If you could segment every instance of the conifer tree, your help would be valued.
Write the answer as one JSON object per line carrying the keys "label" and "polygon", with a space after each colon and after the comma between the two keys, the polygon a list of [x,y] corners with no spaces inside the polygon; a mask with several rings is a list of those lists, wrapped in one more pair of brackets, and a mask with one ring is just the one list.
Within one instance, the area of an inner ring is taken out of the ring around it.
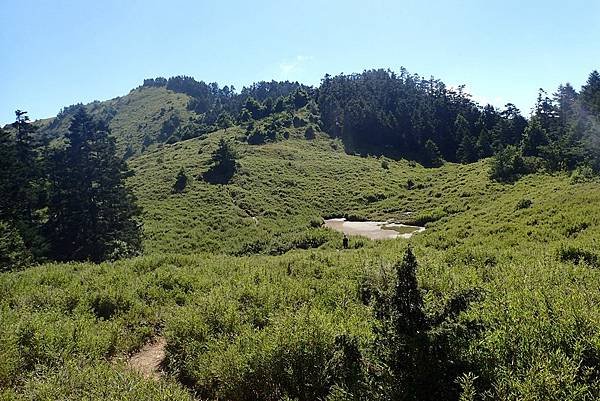
{"label": "conifer tree", "polygon": [[182,166],[176,178],[176,181],[173,186],[172,192],[175,193],[179,193],[183,192],[187,185],[188,179],[188,178]]}
{"label": "conifer tree", "polygon": [[50,159],[51,168],[49,172],[50,190],[47,227],[53,257],[58,260],[90,260],[96,262],[117,257],[134,255],[141,250],[141,228],[136,218],[140,212],[133,195],[125,186],[124,180],[131,174],[124,161],[116,156],[115,140],[109,137],[106,125],[93,120],[82,106],[74,114],[66,138],[68,142],[65,147],[54,152]]}
{"label": "conifer tree", "polygon": [[540,122],[538,118],[533,118],[529,123],[524,132],[523,141],[522,148],[523,146],[523,156],[536,156],[540,155],[540,148],[544,146],[548,145],[549,142],[547,133]]}
{"label": "conifer tree", "polygon": [[237,168],[236,158],[236,154],[232,146],[225,139],[221,138],[217,148],[213,153],[211,159],[213,163],[212,167],[204,174],[204,178],[207,182],[226,184],[233,176]]}
{"label": "conifer tree", "polygon": [[585,108],[588,112],[596,114],[600,114],[600,73],[595,70],[590,74],[586,83],[582,88],[580,94],[582,103]]}
{"label": "conifer tree", "polygon": [[37,257],[41,257],[44,252],[44,241],[40,232],[40,219],[38,211],[42,208],[45,196],[42,173],[34,144],[33,134],[36,130],[30,122],[26,111],[16,110],[16,122],[12,124],[14,135],[4,132],[0,133],[0,193],[2,194],[0,202],[0,219],[6,222],[18,232],[26,248]]}
{"label": "conifer tree", "polygon": [[462,163],[469,163],[473,162],[477,159],[476,142],[475,138],[471,134],[468,122],[464,116],[459,114],[456,119],[454,124],[455,134],[460,140],[460,143],[457,152],[457,159]]}
{"label": "conifer tree", "polygon": [[425,165],[432,167],[438,167],[443,164],[443,160],[440,152],[438,147],[435,142],[430,139],[428,139],[425,144]]}

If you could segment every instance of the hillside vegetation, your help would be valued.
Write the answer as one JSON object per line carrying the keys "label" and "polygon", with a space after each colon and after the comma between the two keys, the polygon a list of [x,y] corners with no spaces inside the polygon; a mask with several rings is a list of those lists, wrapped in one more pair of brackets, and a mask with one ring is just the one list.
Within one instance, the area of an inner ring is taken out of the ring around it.
{"label": "hillside vegetation", "polygon": [[[0,400],[158,400],[461,400],[596,400],[600,398],[600,224],[597,133],[600,75],[594,72],[579,93],[564,85],[553,99],[541,95],[529,121],[510,103],[503,111],[474,103],[462,90],[448,90],[441,81],[379,69],[348,76],[326,77],[319,89],[288,82],[261,82],[240,91],[183,77],[151,79],[122,98],[65,108],[56,119],[39,122],[37,132],[21,110],[14,125],[0,132],[0,188],[7,194],[0,203]],[[426,227],[409,239],[375,241],[353,236],[345,249],[341,234],[324,227],[323,220],[331,217],[398,222]],[[132,371],[126,361],[136,352],[154,341],[166,342],[166,356],[156,380]]]}
{"label": "hillside vegetation", "polygon": [[[449,344],[463,387],[449,379],[447,394],[460,391],[477,399],[596,399],[599,394],[600,330],[599,254],[597,246],[600,192],[596,181],[578,183],[565,174],[529,176],[510,186],[489,181],[486,162],[426,169],[405,161],[390,161],[385,169],[380,159],[346,155],[336,142],[321,136],[309,141],[291,136],[290,140],[258,146],[238,144],[240,168],[229,185],[209,184],[194,178],[181,194],[170,192],[180,166],[193,178],[207,169],[206,160],[220,136],[237,137],[241,130],[231,129],[210,136],[165,146],[131,161],[136,174],[129,181],[145,209],[146,251],[157,254],[115,263],[46,265],[0,276],[2,311],[0,379],[6,399],[100,398],[115,399],[188,399],[191,394],[210,399],[346,398],[358,393],[373,398],[387,376],[379,370],[373,300],[368,294],[385,288],[408,243],[412,244],[419,262],[418,277],[427,316],[433,319],[463,298],[464,311],[456,316],[446,316],[442,327],[429,335],[435,345]],[[322,216],[345,214],[373,218],[412,219],[426,224],[427,230],[408,240],[376,242],[352,238],[350,250],[341,250],[340,235],[310,224]],[[150,339],[158,335],[167,337],[166,378],[156,384],[126,370],[123,359]],[[317,249],[293,251],[280,256],[219,256],[198,251],[232,253],[281,253],[301,245]],[[358,387],[349,387],[348,366],[356,368]],[[359,355],[347,361],[354,343]]]}
{"label": "hillside vegetation", "polygon": [[[169,119],[176,118],[183,121],[189,121],[194,115],[186,107],[190,99],[187,95],[173,92],[164,88],[148,87],[141,87],[133,90],[125,96],[101,102],[98,101],[85,105],[87,111],[95,118],[106,121],[111,132],[121,153],[129,157],[144,150],[153,143],[164,141],[168,138],[164,131]],[[61,138],[67,130],[77,105],[64,108],[58,116],[52,119],[35,122],[43,135],[50,138]]]}

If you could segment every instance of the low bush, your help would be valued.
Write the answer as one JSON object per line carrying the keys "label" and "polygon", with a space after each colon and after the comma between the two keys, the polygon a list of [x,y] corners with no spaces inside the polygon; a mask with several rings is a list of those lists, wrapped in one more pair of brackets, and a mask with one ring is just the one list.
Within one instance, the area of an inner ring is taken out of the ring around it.
{"label": "low bush", "polygon": [[524,198],[520,200],[519,200],[515,208],[515,210],[528,209],[526,208],[532,207],[530,206],[534,203],[529,199]]}
{"label": "low bush", "polygon": [[600,267],[600,258],[595,252],[575,246],[563,246],[558,251],[558,257],[560,261],[566,262],[570,262],[576,264],[584,263],[592,267],[596,268]]}

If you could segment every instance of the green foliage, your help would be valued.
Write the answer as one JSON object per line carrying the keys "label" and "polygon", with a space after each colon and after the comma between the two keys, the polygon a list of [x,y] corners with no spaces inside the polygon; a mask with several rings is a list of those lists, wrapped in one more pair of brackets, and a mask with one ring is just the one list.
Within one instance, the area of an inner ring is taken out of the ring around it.
{"label": "green foliage", "polygon": [[434,318],[427,317],[425,307],[425,301],[417,280],[417,262],[410,246],[406,251],[402,260],[395,265],[395,281],[392,289],[382,288],[375,290],[375,316],[379,323],[376,327],[376,336],[375,344],[379,359],[389,368],[390,378],[384,380],[384,392],[390,399],[420,400],[457,399],[456,379],[464,367],[464,363],[457,359],[458,355],[451,356],[455,350],[451,344],[459,334],[457,328],[449,325],[466,309],[474,298],[470,293],[459,294],[448,302],[443,312]]}
{"label": "green foliage", "polygon": [[600,257],[594,252],[586,249],[582,249],[578,247],[574,246],[567,246],[559,249],[558,254],[559,259],[564,262],[571,262],[575,264],[584,263],[592,267],[600,267]]}
{"label": "green foliage", "polygon": [[129,256],[135,255],[141,248],[140,227],[136,219],[140,212],[135,203],[135,198],[123,181],[130,173],[124,162],[116,156],[114,141],[109,137],[104,126],[94,121],[81,107],[75,114],[67,136],[68,142],[65,148],[56,150],[49,161],[50,165],[49,178],[50,183],[47,230],[53,259],[61,260],[83,260],[102,261],[130,250]]}
{"label": "green foliage", "polygon": [[583,165],[576,168],[571,174],[571,183],[574,184],[583,183],[592,181],[595,176],[592,168],[588,165]]}
{"label": "green foliage", "polygon": [[40,159],[35,138],[37,127],[30,123],[26,111],[16,110],[16,122],[7,127],[11,131],[4,131],[0,129],[0,194],[0,223],[5,224],[2,229],[3,245],[6,254],[2,263],[6,269],[8,265],[22,266],[28,262],[43,260],[46,250],[46,246],[42,231],[44,217],[43,210],[46,201],[45,184],[43,175],[43,163]]}
{"label": "green foliage", "polygon": [[309,125],[306,129],[304,133],[305,138],[309,140],[315,139],[316,136],[314,127],[311,125]]}
{"label": "green foliage", "polygon": [[447,215],[447,212],[442,209],[439,208],[428,211],[422,211],[403,220],[410,225],[420,226],[424,226],[428,223],[434,222],[441,219]]}
{"label": "green foliage", "polygon": [[205,180],[212,183],[220,183],[224,184],[228,183],[235,173],[237,168],[236,156],[237,156],[231,144],[224,139],[221,139],[216,150],[213,153],[211,157],[212,166],[204,175]]}
{"label": "green foliage", "polygon": [[515,208],[517,210],[530,208],[533,203],[530,199],[524,198],[520,200],[519,200]]}
{"label": "green foliage", "polygon": [[425,144],[425,165],[432,167],[438,167],[443,164],[443,160],[440,152],[437,146],[434,141],[428,139]]}
{"label": "green foliage", "polygon": [[172,192],[175,193],[180,193],[184,191],[186,187],[188,182],[188,178],[183,168],[182,167],[177,175],[176,180],[173,186]]}
{"label": "green foliage", "polygon": [[[433,170],[400,159],[384,166],[380,158],[342,153],[342,143],[318,136],[307,142],[304,125],[319,126],[312,91],[305,89],[309,102],[293,111],[297,86],[265,83],[247,90],[242,98],[229,90],[184,79],[171,80],[170,89],[191,93],[190,107],[199,121],[180,114],[183,127],[205,124],[226,112],[236,116],[250,96],[263,117],[251,120],[253,129],[271,129],[280,140],[254,147],[238,141],[234,153],[227,143],[247,137],[242,127],[233,127],[169,146],[153,147],[129,161],[136,174],[126,181],[144,207],[147,256],[112,263],[46,264],[23,271],[0,273],[0,399],[190,399],[192,395],[205,399],[423,399],[559,399],[583,401],[600,398],[599,259],[596,243],[600,231],[599,190],[582,166],[573,176],[584,174],[586,179],[572,179],[560,170],[578,166],[582,131],[590,132],[589,119],[563,136],[560,120],[573,122],[580,100],[564,89],[557,108],[542,96],[535,114],[550,143],[533,147],[537,156],[523,156],[522,134],[527,124],[512,104],[499,114],[491,106],[476,111],[467,102],[442,119],[423,102],[413,109],[403,104],[393,111],[410,111],[411,126],[422,135],[402,149],[423,149],[428,141],[439,147],[437,154],[455,160],[466,137],[480,157],[490,156],[490,149],[510,144],[495,163],[500,180],[522,178],[509,186],[489,180],[487,163],[445,164]],[[426,83],[440,94],[440,110],[461,103],[464,96],[443,89],[436,81],[420,81],[403,74],[401,84],[381,75],[372,90],[341,78],[320,95],[332,96],[320,103],[324,126],[343,138],[346,149],[398,141],[408,117],[394,119],[370,105],[386,104],[389,87],[410,91],[413,83]],[[322,227],[320,216],[345,216],[349,218],[427,224],[426,230],[410,238],[410,252],[404,239],[376,242],[351,236],[349,249],[341,252],[341,234]],[[155,383],[127,370],[122,361],[156,335],[167,338],[166,376]],[[202,166],[223,164],[236,167],[224,186],[198,181],[176,196],[168,196],[178,171],[202,174]],[[139,93],[175,97],[161,78],[133,92],[131,102],[140,107]],[[18,230],[2,223],[0,245],[21,255]],[[144,130],[150,147],[164,120],[177,111],[168,108]],[[111,127],[125,110],[139,116],[146,113],[120,103],[118,114],[100,106],[92,115],[111,116]],[[585,88],[585,107],[595,107],[593,78]],[[128,254],[128,242],[116,240],[110,255]],[[336,101],[337,88],[366,103]],[[365,144],[364,132],[373,127],[374,142]],[[536,172],[540,168],[560,171],[551,175]],[[421,152],[413,158],[426,161]],[[590,153],[587,165],[595,166]]]}
{"label": "green foliage", "polygon": [[0,221],[0,272],[19,270],[31,263],[31,255],[18,231],[8,223]]}
{"label": "green foliage", "polygon": [[509,146],[496,154],[492,160],[490,171],[490,177],[495,180],[502,182],[513,182],[519,179],[520,177],[528,172],[526,164],[520,149],[514,146]]}
{"label": "green foliage", "polygon": [[528,125],[524,132],[523,145],[523,154],[526,156],[538,156],[540,153],[540,148],[544,146],[548,145],[548,137],[546,132],[537,119],[532,119]]}

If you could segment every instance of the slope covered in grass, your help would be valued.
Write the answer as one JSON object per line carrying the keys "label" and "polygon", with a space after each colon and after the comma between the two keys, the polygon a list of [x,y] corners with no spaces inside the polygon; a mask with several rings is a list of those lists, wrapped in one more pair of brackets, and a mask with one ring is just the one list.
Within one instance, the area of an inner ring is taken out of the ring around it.
{"label": "slope covered in grass", "polygon": [[[261,253],[281,253],[305,241],[305,247],[319,246],[336,236],[318,227],[321,217],[348,215],[352,218],[384,219],[422,224],[455,214],[482,203],[488,196],[505,191],[504,186],[488,181],[485,162],[465,166],[450,164],[438,169],[426,169],[417,164],[403,160],[399,161],[347,155],[339,141],[332,140],[321,134],[314,140],[303,140],[302,129],[293,130],[290,139],[262,145],[251,145],[236,141],[239,168],[228,185],[211,184],[202,179],[202,174],[209,168],[211,155],[221,137],[243,139],[246,132],[239,128],[231,128],[227,132],[219,131],[206,137],[164,146],[129,161],[136,174],[129,180],[145,211],[146,246],[148,252],[163,251],[193,252],[200,251],[213,251],[237,254]],[[170,193],[181,167],[190,179],[184,193]]]}
{"label": "slope covered in grass", "polygon": [[[195,113],[188,111],[187,107],[190,97],[181,93],[176,93],[161,87],[141,87],[131,90],[127,95],[104,101],[96,101],[86,105],[86,110],[95,117],[106,121],[121,153],[128,152],[132,154],[140,153],[144,148],[154,143],[162,142],[168,138],[161,136],[164,123],[174,116],[185,122],[195,117]],[[72,117],[71,108],[67,107],[57,117],[45,120],[36,121],[36,125],[40,128],[39,134],[53,138],[62,136],[68,129]]]}
{"label": "slope covered in grass", "polygon": [[[392,265],[401,257],[408,240],[376,242],[360,249],[344,251],[329,249],[293,251],[281,256],[155,255],[109,264],[45,265],[19,273],[1,275],[2,311],[0,379],[7,397],[39,399],[51,393],[75,400],[83,390],[94,396],[119,391],[145,399],[185,398],[186,387],[202,399],[246,399],[249,393],[257,399],[277,399],[280,395],[306,400],[336,394],[339,377],[339,338],[344,335],[357,341],[365,367],[375,362],[374,322],[368,293],[393,277]],[[453,356],[477,376],[473,387],[479,395],[487,394],[489,399],[551,399],[590,400],[598,397],[598,357],[600,349],[600,299],[597,251],[593,239],[599,235],[596,183],[571,185],[565,176],[537,176],[498,191],[490,202],[473,203],[472,208],[441,219],[411,240],[420,264],[418,275],[428,316],[437,316],[465,294],[474,293],[465,312],[447,321],[438,335],[453,346]],[[125,371],[122,358],[159,333],[167,337],[167,378],[156,385]],[[573,259],[572,255],[593,255],[586,259]],[[533,201],[524,209],[523,197]]]}
{"label": "slope covered in grass", "polygon": [[[377,322],[373,310],[373,294],[394,280],[394,267],[410,242],[419,261],[418,278],[428,318],[442,321],[430,338],[463,373],[473,373],[462,380],[466,395],[472,389],[479,399],[539,399],[596,400],[600,395],[600,254],[596,240],[600,235],[600,191],[597,181],[575,183],[564,173],[530,175],[511,185],[489,181],[487,162],[426,169],[415,163],[347,155],[341,143],[318,133],[314,140],[304,140],[303,129],[291,129],[288,139],[262,145],[243,144],[246,132],[237,127],[201,138],[159,147],[129,161],[136,174],[128,180],[144,209],[147,257],[102,264],[47,264],[21,272],[0,274],[0,398],[11,399],[177,399],[325,399],[352,399],[348,392],[359,391],[374,396],[385,375],[378,364]],[[350,250],[341,250],[341,235],[320,227],[320,218],[347,214],[355,218],[402,221],[425,224],[427,229],[411,238],[377,242],[352,237]],[[156,384],[126,370],[125,357],[159,334],[167,340],[166,377]],[[207,183],[201,178],[220,137],[235,141],[239,166],[229,185]],[[177,172],[183,167],[190,179],[183,193],[171,193]],[[348,368],[360,366],[362,389],[349,389]],[[360,358],[344,360],[355,345]]]}

